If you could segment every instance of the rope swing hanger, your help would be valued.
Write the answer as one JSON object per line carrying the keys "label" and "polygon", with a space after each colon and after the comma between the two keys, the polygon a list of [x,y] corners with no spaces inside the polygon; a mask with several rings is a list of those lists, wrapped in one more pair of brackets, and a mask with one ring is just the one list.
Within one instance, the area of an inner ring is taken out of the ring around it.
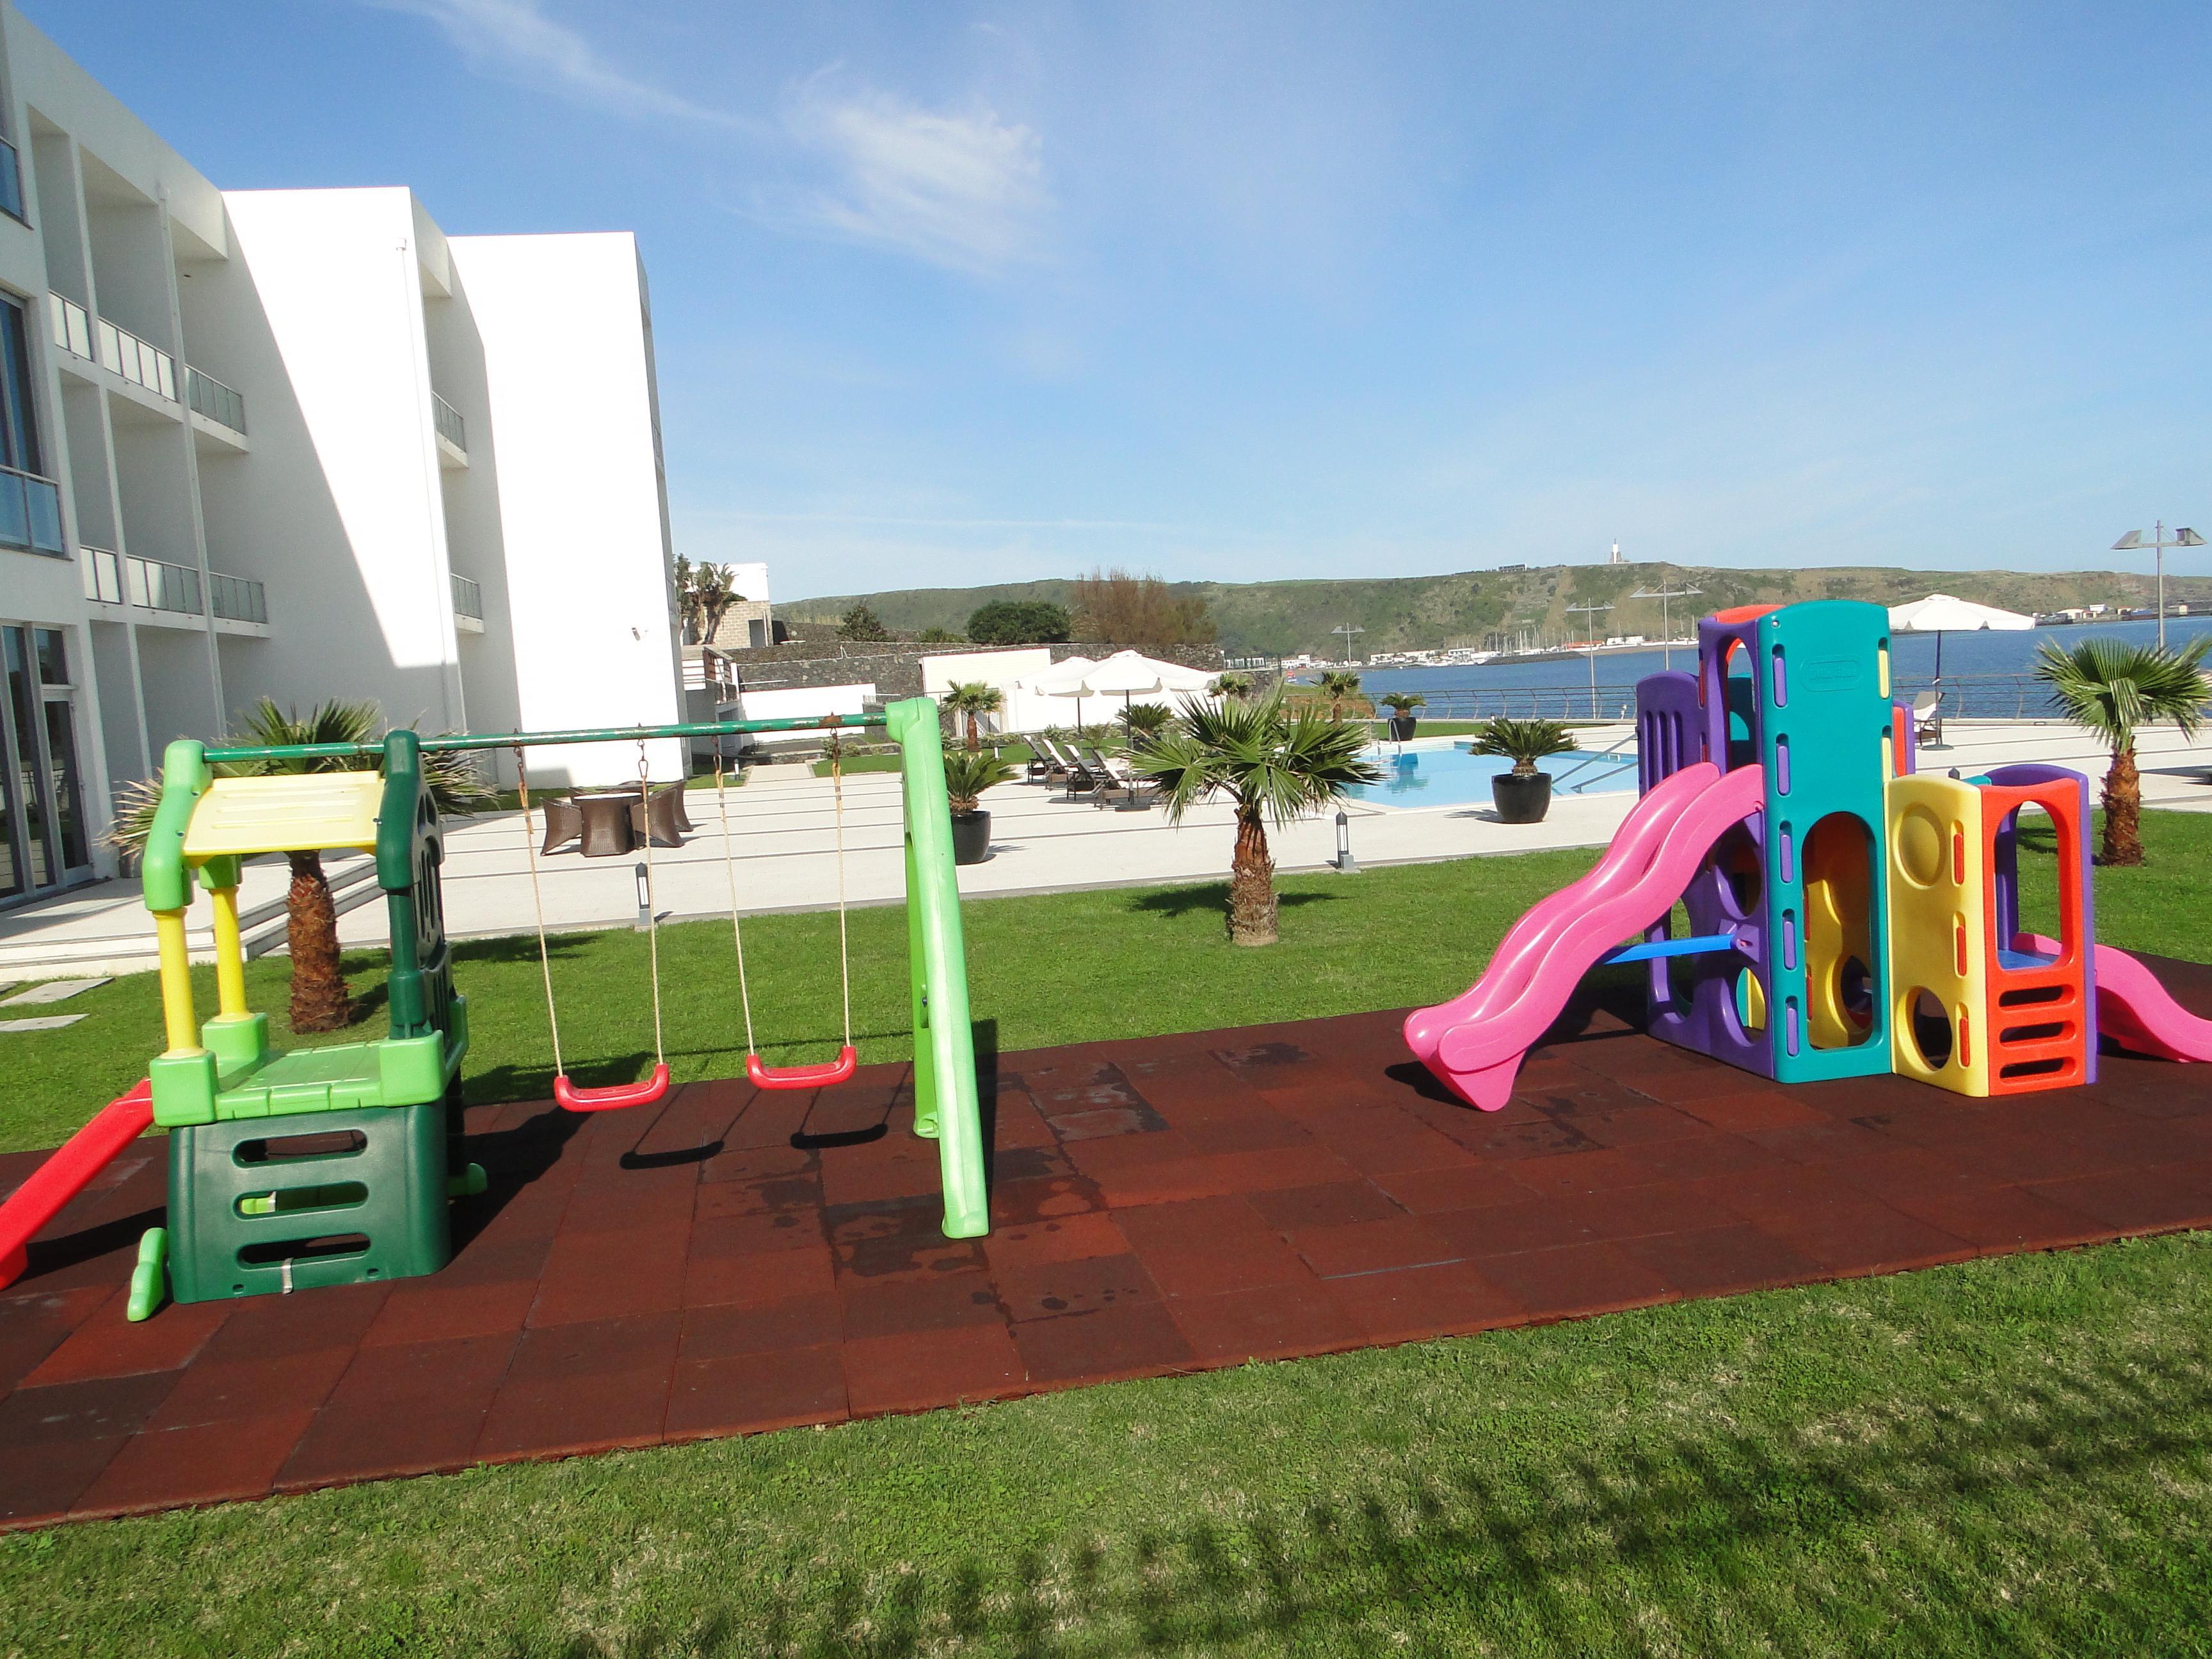
{"label": "rope swing hanger", "polygon": [[530,800],[524,744],[515,744],[520,804],[524,814],[524,834],[555,1069],[554,1096],[560,1107],[576,1113],[611,1110],[653,1103],[665,1097],[671,1079],[665,1054],[660,975],[659,969],[657,908],[653,898],[649,769],[645,739],[639,739],[640,811],[646,822],[645,853],[647,928],[653,1020],[655,1066],[644,1081],[593,1089],[576,1088],[567,1076],[562,1059],[535,838],[529,818]]}
{"label": "rope swing hanger", "polygon": [[801,1090],[835,1085],[850,1080],[857,1067],[857,1056],[852,1033],[850,970],[842,817],[842,757],[833,746],[831,757],[842,1016],[842,1045],[836,1060],[823,1064],[773,1068],[763,1064],[759,1054],[750,997],[720,749],[718,742],[715,757],[716,787],[736,963],[747,1038],[746,1075],[754,1086],[766,1090]]}

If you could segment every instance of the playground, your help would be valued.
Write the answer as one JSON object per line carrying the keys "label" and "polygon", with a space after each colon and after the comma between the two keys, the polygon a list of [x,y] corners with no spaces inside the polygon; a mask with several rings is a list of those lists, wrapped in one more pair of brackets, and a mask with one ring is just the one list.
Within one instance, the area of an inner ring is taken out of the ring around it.
{"label": "playground", "polygon": [[[1258,995],[1283,1016],[1179,1031],[1194,997],[1131,1030],[1039,1044],[997,987],[1063,973],[1059,1003],[1082,998],[1081,956],[1048,972],[1049,939],[969,986],[957,896],[932,910],[927,738],[909,750],[906,1000],[913,1046],[873,1053],[892,981],[880,962],[856,980],[842,916],[836,1009],[812,1011],[802,1066],[757,1036],[742,972],[743,1057],[715,1076],[663,1031],[661,943],[647,936],[651,1009],[623,1002],[627,1077],[568,1071],[550,1006],[550,1098],[467,1099],[477,1004],[437,925],[432,823],[380,873],[396,917],[386,1037],[368,1061],[276,1053],[237,963],[216,964],[217,1012],[198,1024],[194,974],[163,975],[169,1050],[53,1161],[9,1155],[0,1255],[29,1192],[51,1198],[2,1295],[12,1358],[0,1434],[21,1451],[0,1498],[17,1527],[994,1401],[1948,1266],[2196,1227],[2212,1220],[2212,1080],[2196,1062],[2212,1056],[2212,970],[2118,950],[2089,894],[2087,790],[2077,775],[2027,764],[1958,778],[1916,763],[1862,606],[1820,605],[1712,618],[1701,675],[1653,676],[1642,702],[1643,792],[1604,855],[1533,881],[1514,911],[1474,908],[1362,988],[1418,990],[1488,963],[1464,994],[1412,1012],[1338,985]],[[219,907],[241,844],[180,806],[179,848]],[[501,983],[576,982],[575,957],[522,953]],[[2138,951],[2171,939],[2172,917],[2122,902],[2116,922]],[[149,904],[173,916],[182,889],[149,857]],[[280,1158],[356,1160],[285,1184]],[[362,818],[332,808],[330,846],[361,845]],[[167,1157],[131,1137],[149,1117],[172,1127]],[[385,766],[383,823],[406,765],[397,751]],[[1378,875],[1418,894],[1424,871]]]}

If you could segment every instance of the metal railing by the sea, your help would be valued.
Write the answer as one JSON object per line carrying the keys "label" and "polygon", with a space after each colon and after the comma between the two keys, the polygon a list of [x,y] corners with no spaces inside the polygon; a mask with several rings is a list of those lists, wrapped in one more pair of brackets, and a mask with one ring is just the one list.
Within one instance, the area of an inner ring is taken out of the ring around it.
{"label": "metal railing by the sea", "polygon": [[[1600,682],[1594,690],[1588,682],[1438,690],[1392,680],[1392,688],[1419,691],[1427,701],[1415,714],[1424,721],[1462,721],[1496,717],[1540,718],[1580,721],[1633,720],[1637,691],[1633,682]],[[1893,698],[1908,704],[1925,690],[1940,690],[1943,718],[2047,720],[2064,718],[2048,686],[2029,672],[1948,676],[1939,684],[1928,676],[1899,675],[1893,683]]]}

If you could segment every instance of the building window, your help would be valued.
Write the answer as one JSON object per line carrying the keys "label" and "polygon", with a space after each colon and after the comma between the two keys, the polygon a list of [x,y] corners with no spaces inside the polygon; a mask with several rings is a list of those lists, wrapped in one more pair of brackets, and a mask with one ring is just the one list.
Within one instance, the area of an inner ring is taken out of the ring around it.
{"label": "building window", "polygon": [[67,635],[62,629],[0,624],[0,662],[6,677],[6,712],[0,726],[0,897],[13,897],[54,885],[91,863],[76,726],[76,690],[70,674]]}
{"label": "building window", "polygon": [[14,299],[0,296],[0,464],[33,475],[44,473],[38,435],[23,306]]}

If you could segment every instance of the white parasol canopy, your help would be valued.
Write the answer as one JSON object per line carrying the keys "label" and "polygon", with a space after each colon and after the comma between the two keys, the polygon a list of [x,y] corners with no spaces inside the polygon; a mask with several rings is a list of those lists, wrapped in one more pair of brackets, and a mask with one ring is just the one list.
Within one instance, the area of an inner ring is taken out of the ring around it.
{"label": "white parasol canopy", "polygon": [[1936,592],[1922,599],[1888,608],[1888,620],[1893,631],[1934,634],[1936,637],[1936,680],[1942,679],[1942,635],[1954,631],[2026,631],[2036,626],[2033,617]]}

